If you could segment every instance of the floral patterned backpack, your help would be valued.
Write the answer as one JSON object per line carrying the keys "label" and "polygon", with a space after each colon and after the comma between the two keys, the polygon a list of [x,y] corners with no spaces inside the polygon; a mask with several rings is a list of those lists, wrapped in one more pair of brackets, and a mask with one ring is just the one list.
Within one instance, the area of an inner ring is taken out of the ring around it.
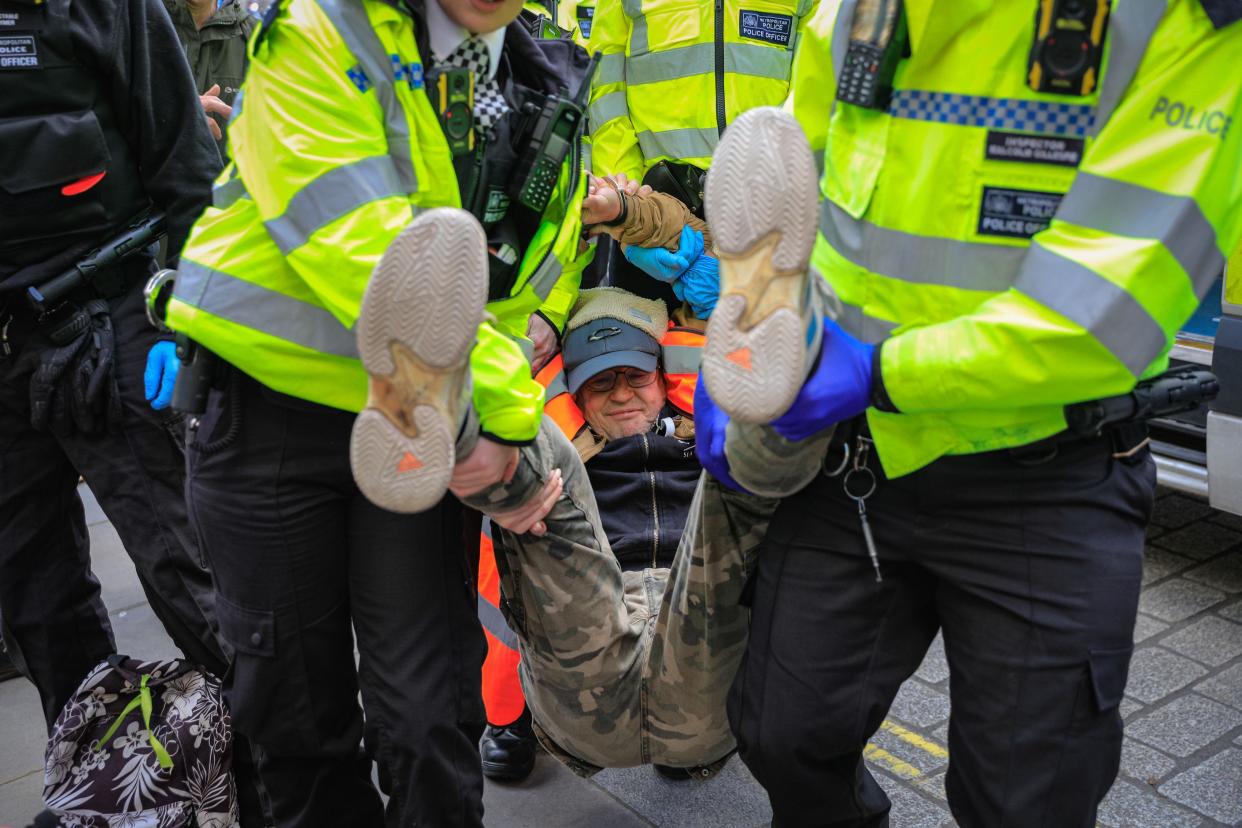
{"label": "floral patterned backpack", "polygon": [[231,772],[232,736],[230,720],[217,677],[177,660],[142,662],[122,656],[111,656],[90,673],[58,717],[46,753],[44,798],[48,807],[61,817],[61,825],[75,828],[238,828],[235,786]]}

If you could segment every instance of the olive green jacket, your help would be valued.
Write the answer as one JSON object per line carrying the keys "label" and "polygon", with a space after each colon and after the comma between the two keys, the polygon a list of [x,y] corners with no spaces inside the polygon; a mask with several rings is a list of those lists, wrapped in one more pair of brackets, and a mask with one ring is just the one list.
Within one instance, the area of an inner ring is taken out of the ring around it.
{"label": "olive green jacket", "polygon": [[[227,0],[200,29],[196,28],[184,0],[164,0],[165,4],[186,54],[199,95],[203,94],[214,85],[220,85],[219,97],[226,105],[233,106],[243,78],[245,67],[247,41],[255,21],[248,15],[238,0]],[[227,160],[226,144],[223,139],[218,145],[222,158]],[[220,122],[222,132],[228,124]]]}

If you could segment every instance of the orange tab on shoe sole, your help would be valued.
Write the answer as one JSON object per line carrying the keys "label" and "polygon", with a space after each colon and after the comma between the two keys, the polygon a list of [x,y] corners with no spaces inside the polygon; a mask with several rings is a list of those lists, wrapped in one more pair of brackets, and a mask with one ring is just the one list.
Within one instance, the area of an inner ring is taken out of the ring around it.
{"label": "orange tab on shoe sole", "polygon": [[405,452],[398,464],[397,469],[398,473],[406,473],[421,468],[424,464],[416,458],[411,452]]}
{"label": "orange tab on shoe sole", "polygon": [[742,368],[744,370],[748,371],[752,370],[751,355],[751,350],[747,347],[742,347],[731,352],[726,355],[726,359]]}

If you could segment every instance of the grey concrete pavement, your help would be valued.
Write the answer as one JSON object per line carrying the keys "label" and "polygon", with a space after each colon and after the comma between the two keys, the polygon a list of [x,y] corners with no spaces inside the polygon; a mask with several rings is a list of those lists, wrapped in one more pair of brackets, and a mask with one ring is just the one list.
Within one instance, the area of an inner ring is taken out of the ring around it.
{"label": "grey concrete pavement", "polygon": [[[1242,826],[1242,520],[1213,512],[1197,501],[1167,492],[1161,496],[1149,535],[1143,595],[1135,638],[1138,645],[1122,710],[1127,726],[1120,777],[1103,805],[1098,822],[1107,828],[1168,828],[1172,826]],[[531,778],[518,786],[488,784],[485,794],[488,824],[510,828],[658,826],[736,826],[743,828],[768,824],[771,815],[764,794],[737,759],[710,783],[669,782],[647,768],[607,770],[590,780],[580,779],[542,755]],[[867,759],[893,800],[892,824],[898,828],[937,828],[954,824],[944,797],[949,675],[938,639],[921,668],[901,691],[886,722],[867,749]],[[21,680],[0,684],[0,826],[23,826],[40,808],[43,727],[34,691]],[[116,536],[92,500],[87,499],[94,558],[122,651],[153,657],[173,656],[176,652],[149,609]]]}

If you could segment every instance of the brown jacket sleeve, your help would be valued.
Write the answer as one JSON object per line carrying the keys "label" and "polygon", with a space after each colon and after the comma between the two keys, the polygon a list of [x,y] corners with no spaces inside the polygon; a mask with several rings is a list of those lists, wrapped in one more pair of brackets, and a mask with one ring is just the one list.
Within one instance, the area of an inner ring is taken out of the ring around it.
{"label": "brown jacket sleeve", "polygon": [[687,224],[704,234],[705,247],[710,250],[711,242],[705,223],[693,215],[685,205],[673,196],[662,193],[654,192],[644,195],[626,196],[626,220],[613,235],[619,242],[648,248],[663,247],[671,251],[678,249],[682,227]]}

